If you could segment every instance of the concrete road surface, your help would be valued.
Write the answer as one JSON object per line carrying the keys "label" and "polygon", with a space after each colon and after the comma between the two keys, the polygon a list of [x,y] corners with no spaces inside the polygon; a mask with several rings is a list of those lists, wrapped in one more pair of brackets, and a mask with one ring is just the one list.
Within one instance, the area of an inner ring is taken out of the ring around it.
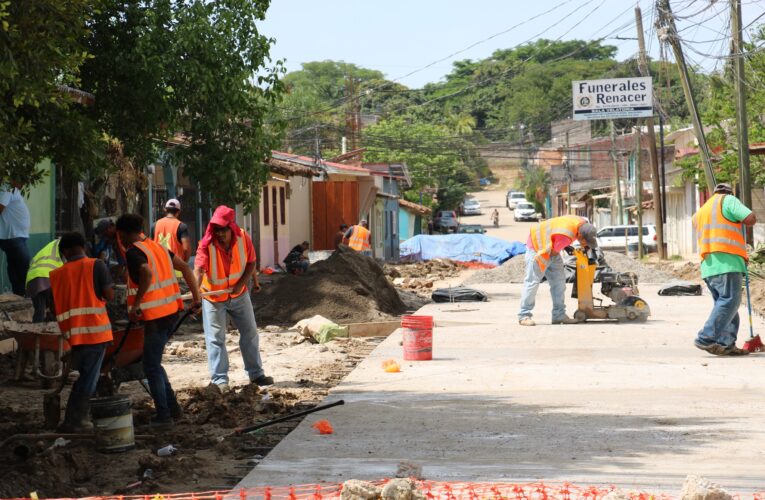
{"label": "concrete road surface", "polygon": [[[506,191],[482,191],[469,194],[480,202],[482,210],[482,215],[474,216],[461,216],[459,221],[463,224],[482,224],[487,230],[486,235],[503,239],[509,241],[526,241],[529,233],[529,227],[534,223],[528,222],[514,222],[513,217],[513,212],[506,207]],[[490,216],[495,207],[499,213],[499,227],[495,228],[492,223]]]}
{"label": "concrete road surface", "polygon": [[[384,373],[380,364],[387,359],[403,360],[400,331],[389,337],[333,391],[327,400],[345,399],[346,405],[308,417],[243,480],[240,486],[297,484],[392,477],[400,460],[423,465],[425,478],[436,480],[573,482],[580,484],[611,484],[654,491],[678,491],[686,474],[704,475],[735,491],[765,487],[765,389],[765,354],[736,358],[714,357],[692,347],[692,339],[712,305],[710,297],[658,297],[656,285],[640,287],[654,315],[644,324],[593,323],[562,326],[551,326],[549,288],[541,286],[537,304],[538,327],[519,327],[516,318],[520,285],[481,285],[490,294],[491,302],[426,306],[420,313],[434,315],[438,325],[434,333],[434,361],[402,363],[402,373]],[[333,435],[319,435],[310,425],[326,417],[336,429]],[[568,298],[571,313],[575,302]]]}

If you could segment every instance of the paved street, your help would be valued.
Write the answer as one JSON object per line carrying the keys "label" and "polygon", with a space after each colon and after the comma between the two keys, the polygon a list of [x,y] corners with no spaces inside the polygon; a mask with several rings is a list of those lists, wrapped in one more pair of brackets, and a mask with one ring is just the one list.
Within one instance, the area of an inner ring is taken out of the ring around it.
{"label": "paved street", "polygon": [[[486,235],[512,241],[520,241],[525,242],[528,236],[528,227],[534,223],[529,222],[517,223],[513,222],[513,212],[507,208],[505,200],[506,194],[506,190],[494,190],[490,191],[482,191],[470,194],[481,203],[482,215],[476,216],[464,216],[459,219],[462,224],[482,224],[487,230]],[[499,228],[494,228],[490,218],[491,212],[495,207],[499,212]]]}
{"label": "paved street", "polygon": [[[565,481],[676,491],[687,474],[697,473],[717,480],[733,490],[761,487],[765,417],[763,410],[765,369],[761,354],[742,358],[716,358],[696,350],[690,342],[712,303],[709,297],[658,297],[656,285],[640,287],[654,314],[645,324],[595,323],[571,326],[551,326],[549,288],[542,286],[537,303],[537,328],[520,328],[515,317],[521,285],[480,285],[491,297],[487,304],[427,305],[420,313],[434,315],[438,325],[434,333],[435,361],[402,363],[402,374],[386,374],[381,367],[383,359],[402,359],[401,333],[394,333],[331,394],[329,400],[345,399],[346,405],[308,418],[241,482],[241,486],[292,484],[390,477],[401,460],[422,464],[427,479],[487,481]],[[506,238],[524,239],[529,224],[514,224],[505,210],[502,228],[489,231]],[[478,195],[487,222],[492,204],[499,205],[501,194],[489,192]],[[332,436],[319,436],[310,425],[325,417],[336,427]],[[567,298],[569,313],[576,303]]]}

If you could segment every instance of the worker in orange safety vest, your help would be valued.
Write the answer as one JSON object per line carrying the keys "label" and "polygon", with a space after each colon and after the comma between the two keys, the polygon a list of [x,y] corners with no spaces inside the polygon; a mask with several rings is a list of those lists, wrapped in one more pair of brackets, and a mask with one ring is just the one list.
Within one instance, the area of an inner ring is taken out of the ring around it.
{"label": "worker in orange safety vest", "polygon": [[193,299],[192,310],[200,310],[200,295],[193,272],[183,259],[147,237],[143,234],[144,219],[138,214],[125,214],[118,218],[116,226],[120,241],[126,248],[125,255],[128,277],[127,299],[129,319],[134,322],[143,321],[144,331],[143,368],[155,406],[156,413],[151,420],[151,426],[164,427],[174,425],[174,420],[181,417],[182,413],[162,362],[164,348],[175,328],[179,311],[184,310],[179,285],[174,270],[181,272],[192,294]]}
{"label": "worker in orange safety vest", "polygon": [[165,207],[166,216],[158,220],[154,225],[151,232],[152,239],[180,257],[183,261],[188,261],[191,253],[191,249],[188,226],[179,219],[181,208],[180,200],[173,198],[166,202]]}
{"label": "worker in orange safety vest", "polygon": [[73,386],[67,403],[64,421],[58,430],[62,432],[81,432],[93,429],[89,419],[89,400],[95,392],[107,346],[113,339],[111,326],[105,303],[114,297],[113,285],[107,266],[102,260],[86,257],[85,238],[79,233],[65,233],[58,243],[58,249],[65,262],[60,268],[51,271],[49,276],[57,321],[62,333],[72,347],[72,365],[80,374]]}
{"label": "worker in orange safety vest", "polygon": [[565,271],[560,252],[577,241],[584,247],[597,248],[596,229],[582,217],[567,215],[546,220],[532,226],[526,245],[525,262],[526,270],[519,314],[519,324],[523,326],[535,326],[532,316],[537,290],[543,278],[547,278],[550,287],[553,303],[552,324],[566,324],[577,323],[574,319],[568,317],[565,312]]}
{"label": "worker in orange safety vest", "polygon": [[371,249],[371,232],[367,220],[364,219],[360,220],[358,225],[351,226],[345,233],[343,243],[345,244],[354,250],[368,256],[372,256]]}
{"label": "worker in orange safety vest", "polygon": [[749,352],[736,346],[737,335],[740,321],[738,311],[741,302],[743,277],[747,271],[748,254],[744,234],[744,226],[753,226],[756,222],[755,214],[734,196],[731,184],[721,183],[715,187],[714,195],[695,213],[693,220],[698,240],[698,249],[702,259],[700,269],[701,275],[713,297],[714,305],[709,317],[693,342],[696,347],[715,355],[726,356],[745,355]]}

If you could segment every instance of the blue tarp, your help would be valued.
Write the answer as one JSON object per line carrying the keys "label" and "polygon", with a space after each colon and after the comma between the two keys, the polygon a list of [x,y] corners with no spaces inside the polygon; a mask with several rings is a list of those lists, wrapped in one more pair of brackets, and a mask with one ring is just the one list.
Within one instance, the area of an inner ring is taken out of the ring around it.
{"label": "blue tarp", "polygon": [[499,265],[514,256],[525,253],[526,249],[525,243],[517,242],[511,242],[478,234],[450,234],[448,235],[417,235],[400,244],[400,259],[418,261],[440,258],[464,262],[477,261]]}

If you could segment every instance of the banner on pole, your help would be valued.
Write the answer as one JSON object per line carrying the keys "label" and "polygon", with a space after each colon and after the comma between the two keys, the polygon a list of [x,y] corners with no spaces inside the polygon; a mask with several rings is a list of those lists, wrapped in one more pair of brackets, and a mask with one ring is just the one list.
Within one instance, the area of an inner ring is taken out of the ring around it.
{"label": "banner on pole", "polygon": [[617,119],[622,118],[644,118],[653,116],[652,95],[652,82],[651,77],[636,77],[632,78],[625,78],[572,81],[573,97],[573,120]]}

